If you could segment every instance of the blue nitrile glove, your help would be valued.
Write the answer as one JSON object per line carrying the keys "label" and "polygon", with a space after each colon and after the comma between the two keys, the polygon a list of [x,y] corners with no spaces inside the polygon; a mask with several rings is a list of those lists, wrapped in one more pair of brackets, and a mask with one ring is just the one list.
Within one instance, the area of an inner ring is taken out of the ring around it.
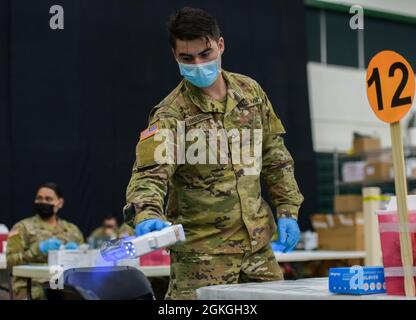
{"label": "blue nitrile glove", "polygon": [[70,250],[74,250],[78,248],[80,246],[75,242],[69,242],[65,244],[65,249]]}
{"label": "blue nitrile glove", "polygon": [[283,252],[285,248],[286,249],[285,245],[281,244],[277,241],[273,241],[275,242],[271,242],[271,246],[273,251],[276,252]]}
{"label": "blue nitrile glove", "polygon": [[137,236],[140,236],[149,233],[149,232],[161,230],[169,225],[168,223],[162,220],[158,219],[147,219],[149,220],[145,220],[140,223],[136,225],[135,230]]}
{"label": "blue nitrile glove", "polygon": [[278,226],[278,233],[279,235],[278,242],[284,246],[283,252],[289,252],[293,250],[298,242],[300,238],[300,232],[297,221],[291,218],[279,218],[277,222]]}
{"label": "blue nitrile glove", "polygon": [[39,244],[39,248],[41,252],[45,254],[50,250],[59,250],[59,249],[61,245],[61,240],[60,240],[56,238],[49,238],[49,239],[41,241]]}

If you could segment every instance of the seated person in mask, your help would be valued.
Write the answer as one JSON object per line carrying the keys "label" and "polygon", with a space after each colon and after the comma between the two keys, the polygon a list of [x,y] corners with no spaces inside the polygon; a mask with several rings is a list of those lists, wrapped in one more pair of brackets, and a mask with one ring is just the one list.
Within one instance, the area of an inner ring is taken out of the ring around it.
{"label": "seated person in mask", "polygon": [[117,220],[115,216],[110,215],[104,218],[102,226],[101,226],[94,230],[88,238],[87,241],[91,249],[95,249],[100,248],[103,242],[114,239],[122,237],[130,236],[135,234],[134,230],[130,227],[124,223],[119,229]]}
{"label": "seated person in mask", "polygon": [[118,223],[116,217],[110,215],[105,217],[103,221],[101,226],[95,229],[87,239],[90,249],[100,248],[103,242],[113,239],[117,239],[118,229]]}
{"label": "seated person in mask", "polygon": [[[47,263],[49,250],[58,250],[62,246],[66,249],[75,249],[84,242],[83,236],[78,227],[58,217],[57,213],[64,206],[64,201],[60,189],[55,183],[51,182],[39,185],[34,202],[34,215],[21,221],[14,225],[8,236],[7,252],[6,253],[7,265],[10,270],[15,265],[39,263]],[[13,277],[13,291],[16,299],[22,299],[26,298],[26,280],[18,277]],[[41,286],[41,282],[33,280],[31,293],[33,299],[41,299],[45,297]]]}

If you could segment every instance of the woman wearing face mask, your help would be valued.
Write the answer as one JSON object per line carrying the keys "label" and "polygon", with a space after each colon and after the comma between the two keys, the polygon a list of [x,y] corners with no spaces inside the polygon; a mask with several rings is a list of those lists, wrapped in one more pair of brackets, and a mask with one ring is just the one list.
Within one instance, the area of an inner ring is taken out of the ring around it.
{"label": "woman wearing face mask", "polygon": [[[58,217],[57,213],[64,206],[64,200],[59,188],[55,183],[50,182],[41,185],[38,187],[34,203],[34,215],[21,221],[14,225],[8,237],[7,251],[6,255],[7,259],[7,264],[10,269],[15,265],[38,263],[47,263],[49,250],[58,250],[62,246],[66,249],[75,249],[84,242],[83,236],[77,226]],[[21,299],[26,297],[26,280],[14,276],[13,283],[14,298]],[[32,281],[32,299],[41,299],[44,297],[41,282]]]}

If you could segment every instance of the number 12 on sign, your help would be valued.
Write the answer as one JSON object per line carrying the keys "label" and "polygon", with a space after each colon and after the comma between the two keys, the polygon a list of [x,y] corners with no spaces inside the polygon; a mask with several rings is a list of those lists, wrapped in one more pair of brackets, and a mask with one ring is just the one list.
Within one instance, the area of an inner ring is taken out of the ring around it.
{"label": "number 12 on sign", "polygon": [[382,51],[372,58],[369,65],[367,75],[367,94],[369,102],[374,112],[379,119],[385,122],[392,123],[399,121],[410,109],[413,99],[415,88],[415,80],[413,71],[409,63],[399,54],[392,51]]}

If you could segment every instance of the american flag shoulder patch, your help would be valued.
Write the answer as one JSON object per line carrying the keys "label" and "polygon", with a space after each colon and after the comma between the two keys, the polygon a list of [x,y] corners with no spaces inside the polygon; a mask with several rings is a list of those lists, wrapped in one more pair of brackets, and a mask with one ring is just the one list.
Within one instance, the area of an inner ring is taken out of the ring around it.
{"label": "american flag shoulder patch", "polygon": [[144,140],[152,136],[158,132],[159,131],[159,127],[158,122],[156,122],[144,130],[140,133],[140,141]]}

